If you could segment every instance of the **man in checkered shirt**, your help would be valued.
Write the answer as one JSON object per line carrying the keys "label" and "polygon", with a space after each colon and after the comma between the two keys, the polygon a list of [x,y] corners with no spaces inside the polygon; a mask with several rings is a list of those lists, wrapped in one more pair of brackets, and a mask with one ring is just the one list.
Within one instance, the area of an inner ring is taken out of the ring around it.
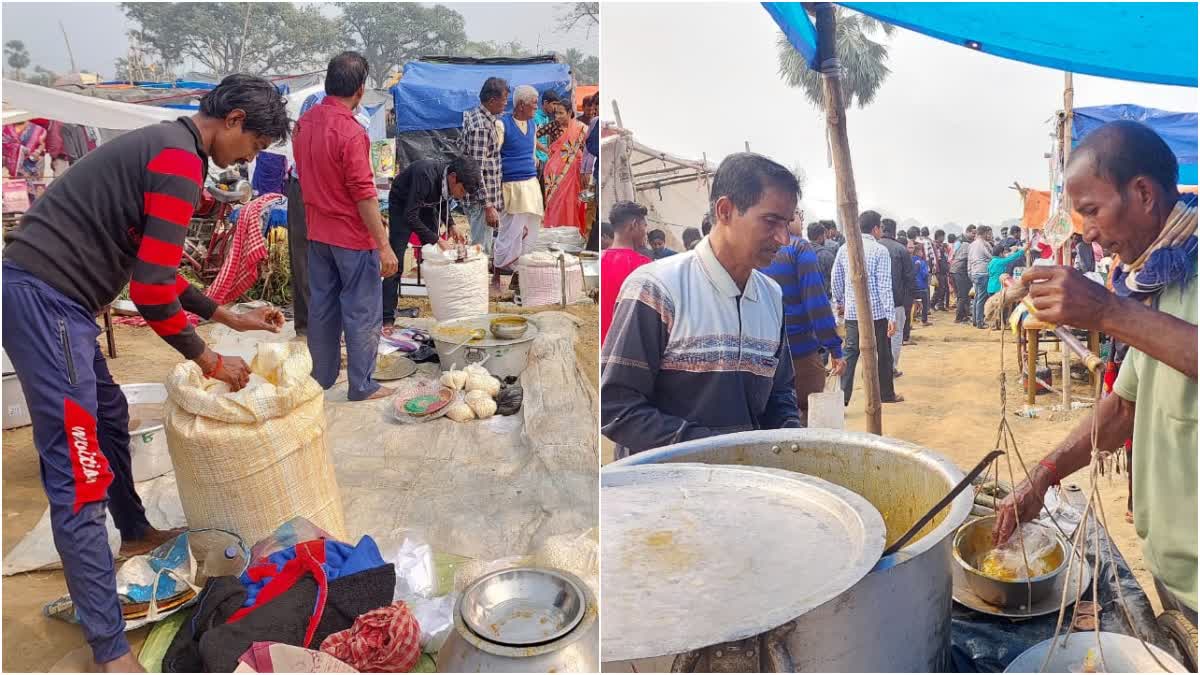
{"label": "man in checkered shirt", "polygon": [[463,118],[463,128],[459,144],[459,153],[474,159],[480,168],[483,179],[479,191],[468,197],[467,212],[470,223],[472,243],[481,245],[490,253],[492,240],[490,229],[498,226],[500,213],[503,209],[503,198],[501,190],[501,173],[500,150],[502,142],[502,130],[498,116],[502,114],[507,104],[509,89],[506,79],[491,77],[484,82],[479,95],[481,104],[476,108],[465,112]]}
{"label": "man in checkered shirt", "polygon": [[[881,234],[881,215],[874,211],[865,211],[859,217],[859,226],[863,243],[864,262],[870,301],[870,312],[875,334],[881,399],[886,404],[905,400],[894,391],[893,363],[890,340],[895,330],[895,310],[892,293],[891,260],[887,249],[877,241]],[[847,364],[841,380],[845,403],[849,404],[853,387],[855,370],[859,355],[859,314],[853,287],[848,281],[848,247],[842,246],[838,252],[832,272],[832,291],[840,313],[844,314],[846,334],[844,354]]]}

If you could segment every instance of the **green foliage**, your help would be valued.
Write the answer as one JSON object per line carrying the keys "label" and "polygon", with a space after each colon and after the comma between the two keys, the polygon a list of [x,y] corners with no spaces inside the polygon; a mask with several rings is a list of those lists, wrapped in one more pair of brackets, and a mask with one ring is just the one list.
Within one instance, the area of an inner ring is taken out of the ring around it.
{"label": "green foliage", "polygon": [[587,56],[579,50],[574,48],[569,48],[562,56],[564,60],[571,68],[578,84],[599,84],[599,59],[594,56]]}
{"label": "green foliage", "polygon": [[57,79],[58,75],[52,71],[39,65],[34,68],[33,74],[29,77],[27,81],[32,84],[47,87],[51,87]]}
{"label": "green foliage", "polygon": [[30,63],[30,58],[22,40],[10,40],[4,44],[4,51],[6,62],[13,72],[15,79],[20,80],[22,72]]}
{"label": "green foliage", "polygon": [[354,49],[366,58],[371,67],[370,83],[376,87],[387,78],[388,73],[409,61],[424,55],[443,55],[460,53],[467,44],[464,19],[458,12],[441,5],[426,6],[414,3],[385,3],[362,2],[358,3],[339,3],[342,13],[341,21]]}
{"label": "green foliage", "polygon": [[[888,48],[884,43],[871,38],[877,32],[882,32],[884,36],[890,36],[896,30],[894,26],[840,7],[835,7],[837,25],[835,50],[842,66],[841,85],[845,106],[850,107],[856,102],[861,109],[872,102],[890,72],[887,66]],[[776,39],[779,56],[779,74],[788,86],[800,88],[815,107],[822,108],[824,103],[823,87],[820,72],[810,68],[804,58],[790,43],[781,32]]]}
{"label": "green foliage", "polygon": [[192,58],[211,74],[219,77],[238,72],[262,75],[285,74],[322,69],[334,52],[345,46],[338,20],[322,16],[319,6],[288,3],[195,2],[161,3],[122,3],[123,11],[138,27],[130,31],[130,35],[169,68]]}

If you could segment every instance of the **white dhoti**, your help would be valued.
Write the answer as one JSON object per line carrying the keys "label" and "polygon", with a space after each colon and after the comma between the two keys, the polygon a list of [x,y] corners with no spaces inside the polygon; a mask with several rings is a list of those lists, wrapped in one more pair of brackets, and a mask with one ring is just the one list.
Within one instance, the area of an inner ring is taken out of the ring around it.
{"label": "white dhoti", "polygon": [[536,245],[542,222],[542,215],[529,213],[512,214],[505,212],[501,217],[498,231],[493,247],[495,266],[500,269],[514,269],[517,262],[522,255],[532,252]]}
{"label": "white dhoti", "polygon": [[493,245],[493,261],[497,269],[513,269],[521,256],[532,252],[537,243],[543,219],[544,209],[540,185],[535,177],[526,180],[502,182],[505,209],[501,216],[498,230]]}

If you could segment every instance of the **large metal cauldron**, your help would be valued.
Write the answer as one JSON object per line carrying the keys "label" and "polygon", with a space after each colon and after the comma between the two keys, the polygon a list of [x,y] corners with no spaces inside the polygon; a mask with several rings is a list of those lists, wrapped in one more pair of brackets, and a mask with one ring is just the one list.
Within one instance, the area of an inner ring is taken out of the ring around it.
{"label": "large metal cauldron", "polygon": [[[786,644],[797,672],[933,672],[945,670],[949,662],[953,534],[970,515],[972,492],[965,491],[901,551],[881,559],[872,571],[850,590],[799,618]],[[852,490],[870,501],[884,517],[889,546],[965,476],[947,459],[910,443],[868,434],[816,429],[747,432],[688,442],[638,454],[610,465],[614,467],[649,463],[682,462],[752,465],[785,469],[812,475]],[[638,672],[670,670],[670,657],[636,662]],[[629,672],[633,663],[604,663],[605,672]]]}

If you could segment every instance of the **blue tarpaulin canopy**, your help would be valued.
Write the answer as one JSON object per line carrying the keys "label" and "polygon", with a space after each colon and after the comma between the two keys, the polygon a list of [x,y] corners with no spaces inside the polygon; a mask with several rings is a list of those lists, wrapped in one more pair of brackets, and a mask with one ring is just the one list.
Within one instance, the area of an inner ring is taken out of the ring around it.
{"label": "blue tarpaulin canopy", "polygon": [[[1126,2],[1122,3],[1051,3],[1033,2],[963,3],[899,2],[859,3],[837,3],[885,22],[985,53],[1074,73],[1168,85],[1197,86],[1197,3]],[[815,67],[817,33],[800,3],[762,3],[795,48]]]}
{"label": "blue tarpaulin canopy", "polygon": [[391,89],[394,100],[398,133],[456,128],[461,127],[463,113],[479,105],[479,92],[487,77],[500,77],[506,79],[510,88],[510,98],[505,112],[512,112],[512,92],[518,85],[532,85],[541,94],[548,90],[553,90],[566,100],[570,100],[571,88],[571,76],[569,66],[562,63],[517,63],[495,64],[435,63],[415,61],[405,65],[403,79]]}
{"label": "blue tarpaulin canopy", "polygon": [[1075,108],[1072,127],[1072,147],[1077,146],[1086,135],[1106,123],[1121,119],[1137,121],[1150,127],[1164,140],[1174,153],[1179,163],[1179,185],[1197,185],[1197,113],[1171,112],[1129,104],[1117,104],[1102,106]]}

